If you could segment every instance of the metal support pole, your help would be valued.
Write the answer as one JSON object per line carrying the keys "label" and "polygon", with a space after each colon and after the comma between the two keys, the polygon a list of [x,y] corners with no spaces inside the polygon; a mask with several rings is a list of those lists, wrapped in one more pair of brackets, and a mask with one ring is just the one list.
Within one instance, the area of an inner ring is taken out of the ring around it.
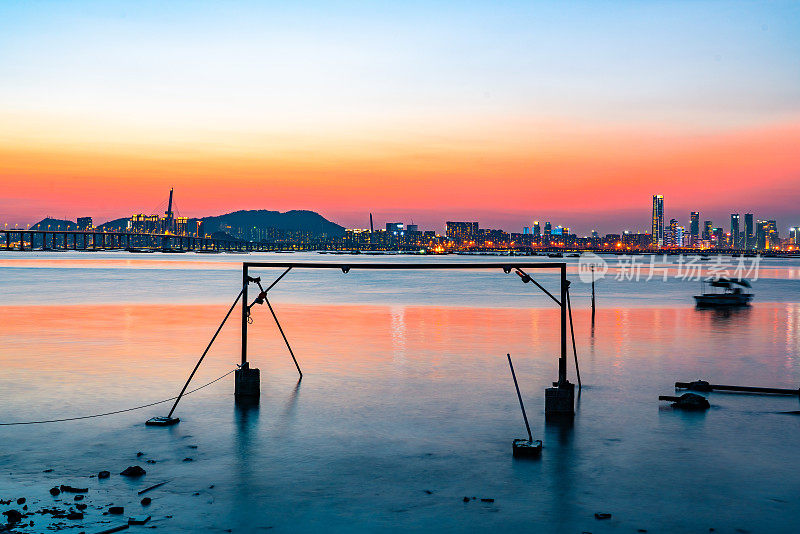
{"label": "metal support pole", "polygon": [[507,356],[515,387],[521,409],[529,438],[529,442],[533,442],[533,439],[528,420],[519,388],[516,377],[512,362],[509,353]]}
{"label": "metal support pole", "polygon": [[242,296],[245,290],[244,287],[239,294],[211,339],[201,356],[182,389],[175,401],[167,417],[167,420],[171,418],[174,411],[203,360],[213,344],[228,318],[234,309],[238,301]]}
{"label": "metal support pole", "polygon": [[570,326],[570,331],[571,335],[576,373],[579,388],[579,392],[581,390],[582,386],[579,369],[574,330],[573,320],[571,310],[571,301],[570,296],[568,291],[567,296],[567,303],[569,316]]}
{"label": "metal support pole", "polygon": [[265,301],[277,325],[285,343],[295,364],[301,379],[303,375],[301,370],[286,336],[270,303],[268,299],[265,296]]}
{"label": "metal support pole", "polygon": [[594,265],[591,266],[592,282],[592,298],[591,302],[592,314],[592,324],[594,324],[595,320],[595,282],[594,269]]}
{"label": "metal support pole", "polygon": [[561,343],[561,354],[559,359],[558,384],[560,386],[567,383],[567,362],[566,358],[567,350],[567,334],[566,330],[567,326],[567,289],[566,266],[565,264],[560,267],[561,281],[561,297],[560,301],[561,311],[560,329]]}
{"label": "metal support pole", "polygon": [[247,366],[247,350],[248,318],[248,307],[247,303],[248,297],[247,298],[249,281],[249,267],[244,263],[242,274],[243,272],[242,284],[243,282],[242,305],[242,322],[241,351],[241,365],[243,368]]}

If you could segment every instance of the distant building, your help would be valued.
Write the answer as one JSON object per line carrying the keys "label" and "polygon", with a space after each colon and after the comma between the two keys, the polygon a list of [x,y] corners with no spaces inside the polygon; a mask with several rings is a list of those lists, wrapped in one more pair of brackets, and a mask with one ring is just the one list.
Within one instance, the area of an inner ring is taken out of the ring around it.
{"label": "distant building", "polygon": [[653,244],[660,246],[664,245],[665,230],[664,225],[664,199],[663,195],[653,195],[652,216],[652,234]]}
{"label": "distant building", "polygon": [[756,235],[754,223],[753,214],[751,213],[746,213],[744,223],[744,248],[749,249],[755,248],[756,244]]}
{"label": "distant building", "polygon": [[93,221],[92,217],[79,217],[77,220],[77,224],[78,230],[84,230],[84,231],[93,229]]}
{"label": "distant building", "polygon": [[699,212],[691,212],[690,219],[690,246],[694,247],[698,245],[700,241],[699,226]]}
{"label": "distant building", "polygon": [[678,246],[677,233],[677,220],[673,218],[670,220],[668,228],[665,234],[664,240],[663,242],[664,246],[669,246],[671,247]]}
{"label": "distant building", "polygon": [[534,221],[532,228],[532,233],[533,237],[538,237],[541,235],[541,231],[539,223],[539,221]]}
{"label": "distant building", "polygon": [[704,223],[702,238],[705,241],[709,241],[712,239],[713,229],[711,220],[705,220]]}
{"label": "distant building", "polygon": [[727,244],[725,238],[724,229],[720,227],[714,227],[710,232],[712,240],[714,241],[716,248],[724,248]]}
{"label": "distant building", "polygon": [[175,234],[183,236],[188,235],[188,217],[176,217],[174,220],[175,230]]}
{"label": "distant building", "polygon": [[386,232],[397,234],[402,232],[404,227],[403,223],[395,222],[393,223],[386,223]]}
{"label": "distant building", "polygon": [[790,244],[795,245],[800,244],[800,227],[791,227],[789,230],[789,240]]}
{"label": "distant building", "polygon": [[158,215],[135,214],[128,220],[128,230],[137,233],[159,233],[162,229],[162,221]]}
{"label": "distant building", "polygon": [[550,236],[552,232],[551,222],[545,222],[544,231],[544,235],[546,236]]}
{"label": "distant building", "polygon": [[740,231],[739,227],[740,217],[738,213],[734,213],[736,214],[731,214],[731,227],[730,248],[737,249],[741,247],[740,238]]}
{"label": "distant building", "polygon": [[406,226],[406,231],[409,232],[419,232],[418,225],[414,224],[410,224]]}
{"label": "distant building", "polygon": [[523,226],[523,235],[530,235],[530,227],[525,226],[524,228]]}
{"label": "distant building", "polygon": [[456,222],[448,221],[446,224],[446,236],[447,238],[457,242],[474,241],[479,233],[478,222]]}
{"label": "distant building", "polygon": [[774,220],[768,220],[766,227],[766,238],[770,249],[780,247],[780,239],[776,221]]}

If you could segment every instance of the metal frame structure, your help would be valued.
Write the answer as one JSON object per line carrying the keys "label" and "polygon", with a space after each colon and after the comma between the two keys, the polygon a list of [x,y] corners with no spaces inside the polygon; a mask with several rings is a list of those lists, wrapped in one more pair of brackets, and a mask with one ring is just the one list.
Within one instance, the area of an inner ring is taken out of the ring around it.
{"label": "metal frame structure", "polygon": [[[256,303],[261,304],[266,301],[294,360],[294,355],[274,312],[267,299],[267,294],[291,269],[339,269],[345,274],[354,269],[363,270],[489,270],[498,269],[507,274],[514,270],[524,283],[532,282],[555,302],[561,309],[560,324],[560,355],[558,363],[558,382],[553,385],[557,388],[573,387],[567,380],[567,336],[568,290],[570,283],[566,277],[566,262],[450,263],[376,263],[362,262],[348,263],[282,262],[242,262],[242,286],[243,284],[241,326],[242,330],[241,347],[241,360],[242,368],[248,369],[247,352],[247,340],[250,309]],[[560,299],[558,299],[522,269],[560,269]],[[261,287],[260,278],[250,278],[250,268],[281,268],[286,270],[265,290]],[[252,303],[248,304],[248,284],[256,282],[261,290],[258,296]],[[298,372],[303,376],[298,364]]]}

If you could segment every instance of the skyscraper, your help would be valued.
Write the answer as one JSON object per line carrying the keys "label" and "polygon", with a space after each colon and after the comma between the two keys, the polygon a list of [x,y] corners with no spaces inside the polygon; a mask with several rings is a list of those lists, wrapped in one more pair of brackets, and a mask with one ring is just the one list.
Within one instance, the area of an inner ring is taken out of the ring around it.
{"label": "skyscraper", "polygon": [[744,248],[749,249],[753,249],[755,246],[755,231],[753,215],[752,213],[746,213],[744,223]]}
{"label": "skyscraper", "polygon": [[539,237],[541,234],[541,229],[539,223],[539,221],[534,221],[532,228],[532,233],[534,237]]}
{"label": "skyscraper", "polygon": [[704,221],[704,226],[702,235],[702,239],[706,241],[712,240],[711,239],[713,234],[712,227],[712,222],[711,220],[708,220]]}
{"label": "skyscraper", "polygon": [[699,242],[699,212],[691,212],[690,219],[690,246],[696,246]]}
{"label": "skyscraper", "polygon": [[676,219],[671,219],[669,225],[668,229],[666,233],[664,241],[664,245],[669,246],[677,246],[677,228],[678,228]]}
{"label": "skyscraper", "polygon": [[731,214],[731,229],[730,248],[736,249],[740,248],[739,223],[739,219],[740,217],[738,213],[734,213],[736,214]]}
{"label": "skyscraper", "polygon": [[661,246],[664,245],[664,226],[663,195],[653,195],[652,218],[652,236],[653,244]]}

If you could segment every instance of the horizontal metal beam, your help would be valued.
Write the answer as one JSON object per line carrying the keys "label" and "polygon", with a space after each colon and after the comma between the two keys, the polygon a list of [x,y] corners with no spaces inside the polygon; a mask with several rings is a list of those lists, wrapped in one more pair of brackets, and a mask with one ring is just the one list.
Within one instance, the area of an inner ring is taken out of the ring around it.
{"label": "horizontal metal beam", "polygon": [[324,269],[340,269],[344,268],[355,269],[386,270],[416,270],[439,269],[512,269],[516,268],[539,269],[559,269],[566,266],[566,262],[545,262],[525,263],[521,262],[497,263],[394,263],[344,262],[333,263],[324,262],[243,262],[243,266],[250,268],[256,267],[267,268]]}

